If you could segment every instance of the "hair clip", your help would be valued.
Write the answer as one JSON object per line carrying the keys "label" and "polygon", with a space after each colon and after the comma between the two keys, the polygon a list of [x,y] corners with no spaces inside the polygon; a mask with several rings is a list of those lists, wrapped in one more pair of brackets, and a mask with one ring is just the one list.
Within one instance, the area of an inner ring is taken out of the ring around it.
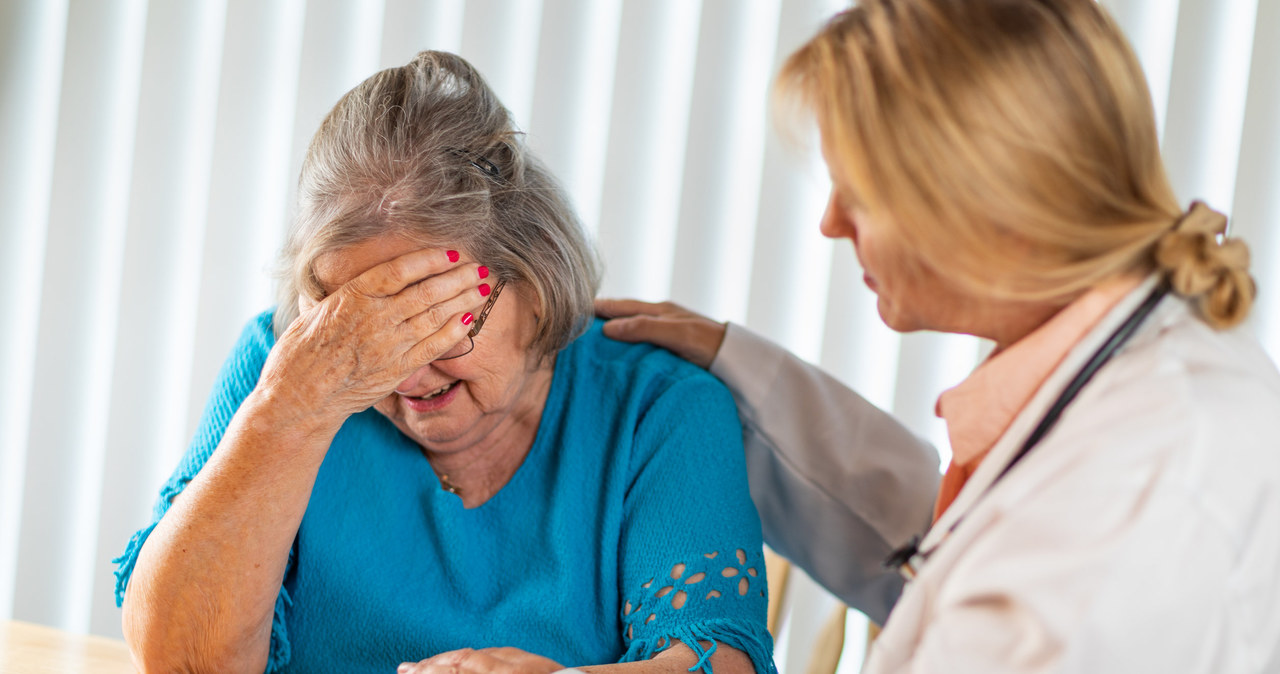
{"label": "hair clip", "polygon": [[445,148],[452,154],[458,157],[467,159],[469,163],[496,180],[502,180],[501,174],[497,166],[491,161],[482,155],[467,150],[456,148]]}

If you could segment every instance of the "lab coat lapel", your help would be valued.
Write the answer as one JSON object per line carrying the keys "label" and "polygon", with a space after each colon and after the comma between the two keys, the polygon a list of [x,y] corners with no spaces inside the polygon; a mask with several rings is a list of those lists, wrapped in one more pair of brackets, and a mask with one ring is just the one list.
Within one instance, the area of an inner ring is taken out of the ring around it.
{"label": "lab coat lapel", "polygon": [[[1077,343],[1011,423],[1009,427],[991,449],[949,507],[936,522],[922,541],[920,549],[926,557],[942,542],[957,525],[981,500],[1064,389],[1107,339],[1145,299],[1160,280],[1154,273],[1112,308],[1096,326]],[[1133,344],[1151,330],[1156,321],[1148,321],[1134,337]]]}

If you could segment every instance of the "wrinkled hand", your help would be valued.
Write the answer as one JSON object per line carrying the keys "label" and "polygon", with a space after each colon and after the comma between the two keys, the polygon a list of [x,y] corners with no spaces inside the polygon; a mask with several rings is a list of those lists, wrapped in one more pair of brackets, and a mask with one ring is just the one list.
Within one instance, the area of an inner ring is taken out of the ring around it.
{"label": "wrinkled hand", "polygon": [[610,319],[603,327],[605,336],[625,342],[648,342],[667,349],[705,369],[710,367],[724,339],[727,326],[670,302],[656,303],[617,299],[599,299],[594,303],[597,316]]}
{"label": "wrinkled hand", "polygon": [[565,667],[549,659],[515,648],[505,647],[475,650],[465,649],[447,652],[417,663],[404,663],[397,668],[397,674],[549,674]]}
{"label": "wrinkled hand", "polygon": [[319,302],[302,301],[300,317],[280,336],[264,367],[259,387],[296,411],[296,415],[321,426],[340,425],[348,416],[368,408],[391,393],[406,378],[462,341],[470,328],[460,321],[464,313],[477,311],[485,299],[476,289],[481,282],[475,264],[450,262],[443,250],[424,249],[382,263],[360,274]]}

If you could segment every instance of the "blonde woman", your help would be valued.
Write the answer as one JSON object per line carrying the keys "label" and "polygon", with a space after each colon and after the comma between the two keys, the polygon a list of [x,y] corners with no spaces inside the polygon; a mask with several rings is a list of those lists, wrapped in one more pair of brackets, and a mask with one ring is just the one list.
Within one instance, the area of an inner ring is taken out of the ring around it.
{"label": "blonde woman", "polygon": [[[892,557],[908,582],[866,664],[869,672],[1275,672],[1280,664],[1280,374],[1242,323],[1256,295],[1244,243],[1223,236],[1227,219],[1201,203],[1181,207],[1162,168],[1150,95],[1134,53],[1108,13],[1093,0],[869,0],[835,18],[786,62],[777,95],[815,118],[834,187],[820,230],[852,243],[884,321],[897,331],[934,330],[982,336],[996,344],[992,356],[937,402],[955,454],[937,493],[929,531]],[[669,305],[599,301],[609,336],[655,341],[709,368],[733,389],[748,430],[748,469],[752,480],[790,470],[794,478],[752,485],[767,537],[860,608],[857,584],[829,573],[836,559],[864,569],[881,549],[861,546],[862,531],[810,530],[798,538],[784,525],[837,511],[880,522],[892,545],[905,544],[931,483],[917,472],[929,459],[891,420],[814,370],[736,326],[727,327]],[[882,474],[908,478],[900,487],[874,488]]]}

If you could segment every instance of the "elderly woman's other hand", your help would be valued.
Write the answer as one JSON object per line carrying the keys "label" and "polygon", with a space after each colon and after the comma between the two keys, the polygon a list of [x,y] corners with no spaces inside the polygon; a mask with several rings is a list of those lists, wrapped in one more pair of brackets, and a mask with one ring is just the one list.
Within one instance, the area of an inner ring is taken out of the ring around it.
{"label": "elderly woman's other hand", "polygon": [[565,667],[548,658],[537,655],[512,647],[478,649],[464,649],[442,653],[431,658],[415,663],[402,663],[397,670],[397,674],[548,674],[562,670]]}
{"label": "elderly woman's other hand", "polygon": [[622,299],[598,299],[595,303],[596,314],[609,320],[602,329],[608,337],[625,342],[648,342],[664,348],[705,369],[710,367],[725,337],[726,325],[670,302],[656,303]]}
{"label": "elderly woman's other hand", "polygon": [[301,314],[281,336],[264,366],[260,388],[271,396],[291,405],[302,417],[322,427],[339,426],[350,415],[367,409],[389,394],[418,369],[450,351],[467,336],[474,314],[485,301],[482,278],[487,275],[478,264],[455,262],[458,254],[430,248],[411,252],[375,266],[333,288],[325,280],[345,277],[341,268],[326,269],[326,255],[316,260],[316,273],[327,295],[318,301],[301,299]]}
{"label": "elderly woman's other hand", "polygon": [[[397,674],[550,674],[564,670],[564,666],[550,659],[515,648],[464,649],[442,653],[417,663],[402,663],[397,670]],[[634,674],[679,674],[700,669],[701,657],[683,643],[677,642],[648,660],[623,663],[585,666],[572,670],[593,674],[608,672],[630,672]],[[752,674],[756,670],[750,658],[740,650],[707,641],[699,641],[700,647],[712,650],[709,659],[710,670],[726,674]]]}

